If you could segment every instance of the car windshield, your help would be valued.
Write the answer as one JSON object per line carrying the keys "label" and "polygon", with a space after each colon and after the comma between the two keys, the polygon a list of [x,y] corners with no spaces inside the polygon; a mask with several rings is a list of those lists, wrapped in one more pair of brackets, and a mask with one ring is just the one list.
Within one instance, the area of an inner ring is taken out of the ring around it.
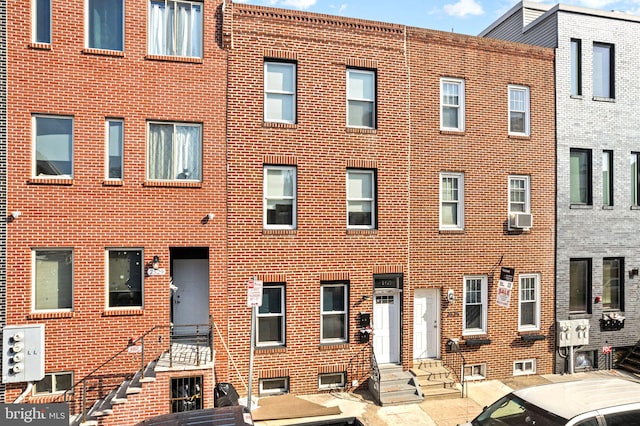
{"label": "car windshield", "polygon": [[508,394],[488,407],[477,417],[470,423],[474,426],[509,426],[522,425],[555,426],[561,426],[566,424],[567,420],[548,412],[521,399],[512,394]]}

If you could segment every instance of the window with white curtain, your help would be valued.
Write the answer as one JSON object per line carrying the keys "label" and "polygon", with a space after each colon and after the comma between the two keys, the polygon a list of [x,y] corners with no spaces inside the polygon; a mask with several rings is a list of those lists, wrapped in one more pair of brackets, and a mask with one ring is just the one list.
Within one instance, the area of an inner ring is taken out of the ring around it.
{"label": "window with white curtain", "polygon": [[34,137],[34,151],[35,157],[33,173],[34,177],[47,178],[73,178],[73,117],[33,115]]}
{"label": "window with white curtain", "polygon": [[522,86],[509,86],[509,134],[529,136],[529,88]]}
{"label": "window with white curtain", "polygon": [[177,56],[202,58],[203,33],[203,7],[201,2],[197,2],[166,0],[150,0],[148,32],[148,50],[150,55]]}
{"label": "window with white curtain", "polygon": [[351,127],[370,128],[375,128],[376,124],[375,113],[375,97],[376,93],[375,80],[375,72],[373,71],[354,69],[347,69],[347,126]]}
{"label": "window with white curtain", "polygon": [[124,0],[87,0],[87,23],[86,27],[87,35],[87,46],[91,48],[116,51],[124,51]]}
{"label": "window with white curtain", "polygon": [[519,276],[519,330],[540,330],[540,325],[540,278],[539,274],[523,274]]}
{"label": "window with white curtain", "polygon": [[202,142],[201,125],[185,123],[166,123],[148,122],[148,144],[147,148],[148,156],[148,180],[173,180],[202,181]]}
{"label": "window with white curtain", "polygon": [[441,78],[441,129],[445,130],[464,131],[464,117],[465,113],[464,106],[464,79]]}
{"label": "window with white curtain", "polygon": [[375,227],[375,202],[376,198],[375,189],[375,172],[372,170],[367,170],[349,169],[347,173],[347,228],[360,228],[371,229]]}
{"label": "window with white curtain", "polygon": [[73,307],[73,249],[37,249],[32,252],[33,258],[34,276],[34,310],[38,311],[43,310],[71,310]]}
{"label": "window with white curtain", "polygon": [[460,230],[464,228],[463,211],[464,213],[463,200],[464,183],[462,173],[441,173],[440,190],[440,229],[447,230]]}
{"label": "window with white curtain", "polygon": [[33,5],[33,16],[32,18],[33,22],[32,35],[34,43],[40,43],[51,44],[51,0],[33,0],[32,7]]}
{"label": "window with white curtain", "polygon": [[264,208],[263,225],[265,229],[295,229],[296,225],[296,166],[270,166],[264,166],[264,180],[263,184],[264,202]]}
{"label": "window with white curtain", "polygon": [[124,121],[120,119],[107,119],[106,124],[106,180],[119,180],[123,179],[123,148],[124,126]]}
{"label": "window with white curtain", "polygon": [[278,62],[265,62],[264,67],[264,121],[269,122],[295,123],[296,117],[296,64],[292,63]]}

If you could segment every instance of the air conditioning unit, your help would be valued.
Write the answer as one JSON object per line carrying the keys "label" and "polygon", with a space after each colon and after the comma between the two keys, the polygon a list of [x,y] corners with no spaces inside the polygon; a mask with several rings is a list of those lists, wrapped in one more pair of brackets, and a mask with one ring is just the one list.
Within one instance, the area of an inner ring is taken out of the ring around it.
{"label": "air conditioning unit", "polygon": [[531,228],[533,224],[533,219],[532,214],[526,213],[511,213],[509,219],[509,224],[510,228],[527,229]]}

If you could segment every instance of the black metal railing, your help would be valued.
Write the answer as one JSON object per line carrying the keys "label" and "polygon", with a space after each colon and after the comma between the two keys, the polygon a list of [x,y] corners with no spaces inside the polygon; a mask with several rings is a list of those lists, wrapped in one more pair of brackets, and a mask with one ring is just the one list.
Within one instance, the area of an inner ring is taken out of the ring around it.
{"label": "black metal railing", "polygon": [[370,382],[373,388],[369,390],[373,393],[373,395],[376,401],[380,401],[380,389],[381,379],[380,370],[377,362],[372,343],[370,343],[370,363],[371,373]]}
{"label": "black metal railing", "polygon": [[466,384],[465,375],[466,361],[462,352],[458,341],[453,339],[449,339],[446,344],[447,348],[445,356],[442,357],[443,364],[451,371],[461,386],[461,396],[463,399],[466,395]]}
{"label": "black metal railing", "polygon": [[[353,391],[371,377],[371,364],[370,357],[371,345],[363,345],[359,351],[349,360],[347,370],[348,381],[349,379],[351,384],[346,386],[347,389]],[[357,385],[353,384],[357,382]]]}

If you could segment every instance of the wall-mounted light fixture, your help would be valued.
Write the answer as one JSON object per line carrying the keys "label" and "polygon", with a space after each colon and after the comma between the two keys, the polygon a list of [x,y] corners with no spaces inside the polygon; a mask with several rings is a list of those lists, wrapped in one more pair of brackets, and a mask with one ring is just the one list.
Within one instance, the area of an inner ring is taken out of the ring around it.
{"label": "wall-mounted light fixture", "polygon": [[207,214],[207,219],[209,220],[213,220],[215,216],[216,215],[212,213],[208,213],[210,214]]}
{"label": "wall-mounted light fixture", "polygon": [[629,278],[637,277],[639,274],[639,270],[638,268],[634,268],[629,271]]}
{"label": "wall-mounted light fixture", "polygon": [[447,299],[449,303],[454,303],[455,299],[455,294],[453,289],[449,289],[447,292]]}
{"label": "wall-mounted light fixture", "polygon": [[158,270],[159,268],[159,260],[160,262],[159,256],[155,255],[153,258],[152,263],[152,267],[154,270]]}
{"label": "wall-mounted light fixture", "polygon": [[370,296],[368,295],[363,295],[361,299],[361,302],[363,302],[370,299]]}
{"label": "wall-mounted light fixture", "polygon": [[19,211],[14,211],[11,213],[11,217],[14,219],[16,219],[21,216],[22,213]]}

